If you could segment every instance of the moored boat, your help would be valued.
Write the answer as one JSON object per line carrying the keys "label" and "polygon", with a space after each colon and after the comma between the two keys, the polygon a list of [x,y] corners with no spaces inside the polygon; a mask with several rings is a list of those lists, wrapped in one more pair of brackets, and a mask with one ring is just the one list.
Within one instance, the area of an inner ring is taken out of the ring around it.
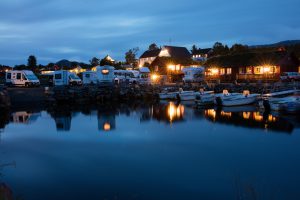
{"label": "moored boat", "polygon": [[214,91],[205,91],[202,89],[200,89],[200,91],[196,93],[195,98],[195,102],[197,106],[213,105],[214,103],[215,96],[214,95]]}
{"label": "moored boat", "polygon": [[259,97],[259,94],[249,94],[251,93],[247,90],[243,91],[243,93],[235,93],[231,94],[226,90],[225,89],[221,95],[220,94],[216,95],[215,100],[215,104],[219,106],[235,106],[248,105],[252,104],[256,102],[258,97]]}
{"label": "moored boat", "polygon": [[181,88],[177,95],[177,99],[180,101],[194,101],[195,99],[196,93],[193,91],[183,91]]}

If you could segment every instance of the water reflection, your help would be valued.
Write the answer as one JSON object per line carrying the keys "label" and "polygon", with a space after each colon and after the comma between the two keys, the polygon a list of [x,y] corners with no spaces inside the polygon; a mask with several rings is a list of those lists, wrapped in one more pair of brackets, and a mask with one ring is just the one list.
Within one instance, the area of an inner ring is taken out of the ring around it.
{"label": "water reflection", "polygon": [[[139,122],[157,121],[172,125],[171,124],[182,122],[187,122],[193,120],[201,120],[205,119],[216,123],[229,124],[250,128],[259,128],[267,130],[273,130],[291,133],[294,129],[294,125],[299,122],[289,123],[293,120],[286,120],[280,116],[269,113],[260,113],[255,106],[248,106],[217,109],[210,109],[198,110],[193,108],[193,104],[177,104],[173,102],[164,102],[166,103],[151,105],[145,105],[141,104],[129,105],[122,104],[117,106],[105,106],[93,108],[91,107],[80,108],[62,107],[56,107],[49,110],[47,112],[55,122],[57,131],[70,131],[72,126],[72,118],[81,113],[85,116],[97,116],[97,126],[99,131],[111,131],[117,129],[117,124],[116,117],[124,115],[129,116],[133,114],[139,116]],[[23,111],[17,111],[10,114],[7,112],[3,112],[0,117],[0,132],[8,123],[25,124],[29,125],[36,122],[41,115],[41,112]]]}
{"label": "water reflection", "polygon": [[116,120],[115,118],[116,114],[110,110],[98,110],[98,130],[101,131],[110,131],[115,130],[116,126]]}
{"label": "water reflection", "polygon": [[249,128],[262,128],[260,129],[279,131],[283,132],[292,133],[293,129],[294,129],[294,125],[283,119],[279,117],[276,117],[271,114],[267,112],[262,113],[258,111],[247,111],[241,112],[243,111],[236,112],[227,110],[225,111],[221,109],[207,109],[209,110],[205,110],[205,117],[209,120],[215,123],[230,124],[238,126],[241,126]]}
{"label": "water reflection", "polygon": [[35,122],[41,115],[39,112],[37,113],[32,112],[28,111],[20,111],[16,112],[13,112],[10,117],[10,122],[24,124],[30,124]]}

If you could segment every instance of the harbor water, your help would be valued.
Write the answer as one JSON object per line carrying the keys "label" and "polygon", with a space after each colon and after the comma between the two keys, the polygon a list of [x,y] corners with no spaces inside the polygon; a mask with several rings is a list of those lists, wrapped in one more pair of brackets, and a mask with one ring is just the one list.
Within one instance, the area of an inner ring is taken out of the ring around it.
{"label": "harbor water", "polygon": [[219,109],[215,108],[195,109],[192,104],[181,104],[165,102],[154,105],[136,104],[132,105],[104,106],[92,108],[75,108],[61,107],[45,110],[17,110],[6,113],[2,112],[0,120],[0,175],[0,195],[15,199],[33,200],[74,199],[235,199],[299,199],[300,170],[300,121],[297,115],[282,115],[278,113],[265,113],[252,106]]}

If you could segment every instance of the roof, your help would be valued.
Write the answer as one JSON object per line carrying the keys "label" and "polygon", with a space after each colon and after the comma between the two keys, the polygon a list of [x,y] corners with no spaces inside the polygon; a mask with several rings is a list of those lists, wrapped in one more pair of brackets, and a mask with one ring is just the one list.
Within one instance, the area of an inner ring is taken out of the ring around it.
{"label": "roof", "polygon": [[141,58],[158,57],[162,49],[167,49],[168,51],[168,52],[172,58],[176,58],[183,59],[191,58],[191,54],[190,53],[186,47],[169,46],[165,46],[161,49],[153,50],[148,50],[143,53],[140,57]]}
{"label": "roof", "polygon": [[158,49],[154,50],[148,50],[143,53],[140,57],[141,58],[142,58],[157,57],[159,54],[161,50],[162,49]]}
{"label": "roof", "polygon": [[194,51],[193,54],[193,55],[206,54],[210,53],[211,50],[212,52],[212,48],[208,48],[204,49],[199,49]]}
{"label": "roof", "polygon": [[210,58],[206,63],[207,66],[215,66],[232,67],[253,66],[258,66],[266,64],[272,65],[276,65],[278,66],[282,64],[288,56],[287,56],[286,52],[278,51],[274,52],[254,53],[247,53],[231,55],[222,56],[218,56]]}
{"label": "roof", "polygon": [[191,58],[191,54],[190,53],[186,47],[185,47],[169,46],[164,46],[165,49],[167,49],[172,58],[177,58],[184,59]]}

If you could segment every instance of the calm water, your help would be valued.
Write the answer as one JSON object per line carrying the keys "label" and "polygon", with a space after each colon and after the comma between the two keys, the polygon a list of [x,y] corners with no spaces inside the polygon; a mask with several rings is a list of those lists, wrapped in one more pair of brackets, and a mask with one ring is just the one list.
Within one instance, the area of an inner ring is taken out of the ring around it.
{"label": "calm water", "polygon": [[19,111],[11,113],[1,113],[0,169],[1,195],[9,196],[10,189],[15,198],[27,200],[90,199],[237,199],[300,199],[300,123],[296,116],[281,117],[276,114],[260,113],[253,107],[234,108],[221,110],[210,109],[204,110],[197,110],[188,105],[178,105],[171,103],[156,105],[142,105],[101,107],[93,109],[72,110],[64,107],[49,111]]}

